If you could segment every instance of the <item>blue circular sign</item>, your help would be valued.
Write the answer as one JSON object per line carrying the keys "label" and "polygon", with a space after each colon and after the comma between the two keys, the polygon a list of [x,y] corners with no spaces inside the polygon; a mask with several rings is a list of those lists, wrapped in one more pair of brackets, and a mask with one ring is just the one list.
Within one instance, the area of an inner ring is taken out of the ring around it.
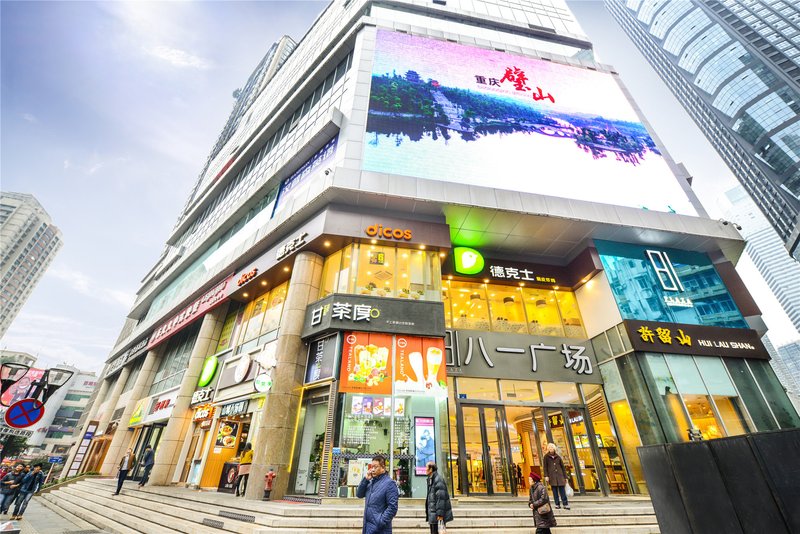
{"label": "blue circular sign", "polygon": [[5,423],[12,428],[25,428],[36,424],[43,416],[45,411],[43,403],[36,399],[27,398],[12,404],[4,415]]}

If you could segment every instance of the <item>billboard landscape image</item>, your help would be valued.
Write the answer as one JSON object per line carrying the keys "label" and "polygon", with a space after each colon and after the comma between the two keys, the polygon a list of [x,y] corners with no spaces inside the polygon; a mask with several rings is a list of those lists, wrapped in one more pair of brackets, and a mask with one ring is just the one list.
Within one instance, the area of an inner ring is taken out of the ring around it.
{"label": "billboard landscape image", "polygon": [[374,61],[364,157],[364,170],[405,175],[669,212],[696,214],[650,134],[626,98],[613,75],[591,70],[379,29]]}

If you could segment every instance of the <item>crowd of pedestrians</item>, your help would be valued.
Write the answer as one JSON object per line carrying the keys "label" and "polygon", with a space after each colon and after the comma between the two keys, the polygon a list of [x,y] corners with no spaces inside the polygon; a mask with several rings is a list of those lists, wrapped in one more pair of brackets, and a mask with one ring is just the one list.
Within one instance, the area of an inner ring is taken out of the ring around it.
{"label": "crowd of pedestrians", "polygon": [[[372,458],[365,475],[356,491],[357,497],[365,499],[362,529],[362,534],[391,534],[393,520],[398,510],[399,488],[386,471],[386,460],[384,456],[377,455]],[[547,445],[548,453],[544,456],[544,483],[540,474],[531,469],[529,475],[529,506],[532,511],[536,534],[551,534],[550,528],[556,526],[557,522],[549,497],[545,481],[552,488],[555,501],[555,508],[560,510],[562,502],[565,509],[570,510],[567,494],[568,478],[567,470],[553,443]],[[428,462],[426,466],[427,478],[427,491],[425,503],[425,515],[432,534],[446,534],[446,525],[454,519],[448,488],[444,478],[439,472],[435,462]],[[514,465],[513,477],[521,478],[521,467]],[[519,483],[518,488],[525,489],[524,483]]]}
{"label": "crowd of pedestrians", "polygon": [[0,493],[2,497],[0,504],[0,515],[7,515],[13,504],[12,520],[22,519],[28,504],[35,493],[39,491],[44,482],[45,477],[42,471],[41,464],[37,464],[32,467],[29,465],[17,464],[12,470],[3,475],[0,479]]}

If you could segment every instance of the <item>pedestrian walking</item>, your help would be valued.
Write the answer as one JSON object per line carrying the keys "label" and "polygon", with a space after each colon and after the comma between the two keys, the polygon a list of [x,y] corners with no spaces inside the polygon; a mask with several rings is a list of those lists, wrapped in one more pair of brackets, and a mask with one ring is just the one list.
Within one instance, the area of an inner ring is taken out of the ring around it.
{"label": "pedestrian walking", "polygon": [[446,524],[454,519],[448,490],[444,479],[438,471],[437,465],[433,462],[429,462],[426,466],[427,477],[426,513],[426,517],[432,534],[441,534],[446,532]]}
{"label": "pedestrian walking", "polygon": [[150,473],[153,467],[154,463],[154,452],[151,445],[148,444],[145,448],[142,458],[142,464],[144,468],[143,474],[141,479],[138,485],[138,489],[144,487],[149,480]]}
{"label": "pedestrian walking", "polygon": [[132,468],[136,461],[136,457],[131,448],[128,448],[126,453],[121,460],[119,466],[117,489],[112,495],[119,495],[129,470]]}
{"label": "pedestrian walking", "polygon": [[[245,494],[254,452],[251,443],[246,443],[244,450],[241,456],[236,480],[235,484],[236,492],[235,494],[237,497]],[[244,486],[240,491],[240,484],[243,480]]]}
{"label": "pedestrian walking", "polygon": [[34,494],[38,492],[44,482],[45,478],[41,464],[35,464],[30,472],[24,475],[21,482],[16,499],[13,513],[12,520],[18,520],[22,519],[28,504]]}
{"label": "pedestrian walking", "polygon": [[567,475],[563,460],[557,453],[555,444],[549,443],[547,446],[547,454],[544,455],[544,467],[545,481],[552,487],[556,508],[560,510],[562,501],[565,509],[569,510],[570,508],[565,487],[567,483]]}
{"label": "pedestrian walking", "polygon": [[0,503],[0,515],[7,514],[10,507],[17,495],[23,478],[25,476],[23,472],[24,468],[23,464],[17,464],[11,472],[4,476],[2,480],[0,480],[0,494],[2,494],[2,500]]}
{"label": "pedestrian walking", "polygon": [[366,476],[361,481],[356,492],[357,498],[365,498],[365,505],[363,521],[362,534],[392,534],[392,521],[398,510],[399,491],[395,483],[388,474],[385,467],[385,460],[383,456],[374,456],[369,465]]}
{"label": "pedestrian walking", "polygon": [[526,487],[522,466],[521,464],[516,464],[516,477],[518,481],[518,483],[521,489],[525,489]]}
{"label": "pedestrian walking", "polygon": [[550,505],[546,487],[542,484],[540,476],[536,473],[531,473],[533,482],[530,489],[529,498],[529,506],[533,512],[534,525],[536,528],[536,534],[551,534],[550,528],[557,526],[556,518]]}

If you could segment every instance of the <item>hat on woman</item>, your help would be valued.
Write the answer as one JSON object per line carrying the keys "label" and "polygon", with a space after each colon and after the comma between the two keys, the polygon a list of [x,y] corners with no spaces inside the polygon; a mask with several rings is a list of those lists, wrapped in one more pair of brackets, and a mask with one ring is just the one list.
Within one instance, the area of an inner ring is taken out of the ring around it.
{"label": "hat on woman", "polygon": [[529,476],[536,482],[541,481],[541,476],[537,473],[535,471],[531,471]]}

